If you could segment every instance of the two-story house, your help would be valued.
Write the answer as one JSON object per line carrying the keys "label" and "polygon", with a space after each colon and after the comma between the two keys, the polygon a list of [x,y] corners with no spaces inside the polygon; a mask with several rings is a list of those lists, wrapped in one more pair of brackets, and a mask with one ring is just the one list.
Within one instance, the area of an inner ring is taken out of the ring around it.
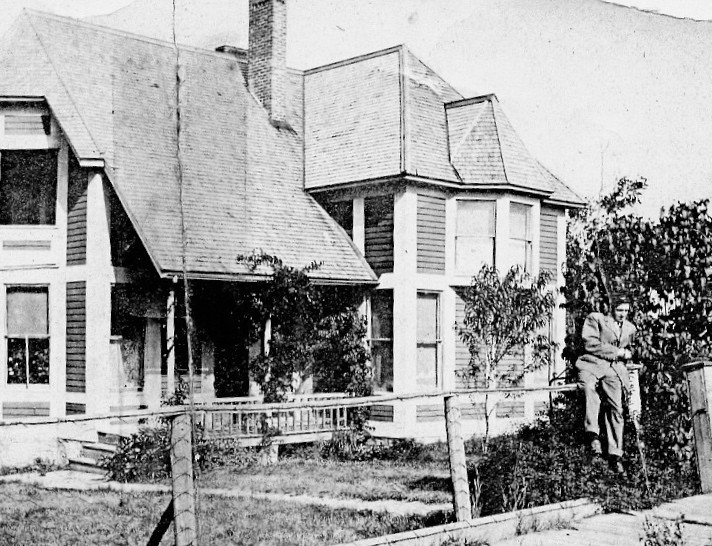
{"label": "two-story house", "polygon": [[[130,407],[155,406],[185,368],[184,278],[192,287],[195,328],[196,391],[210,399],[226,370],[243,374],[246,395],[249,383],[243,327],[231,304],[246,284],[260,282],[269,271],[252,271],[235,258],[259,249],[292,265],[323,264],[313,275],[315,282],[345,287],[374,286],[366,305],[376,391],[399,393],[464,387],[461,373],[470,357],[452,328],[464,311],[458,291],[485,262],[503,269],[517,263],[534,273],[546,268],[556,272],[559,286],[564,253],[566,208],[581,206],[581,199],[529,155],[494,95],[466,99],[402,45],[304,72],[286,68],[286,8],[284,0],[250,0],[250,49],[218,47],[215,52],[186,47],[34,11],[22,13],[0,48],[0,419],[103,413]],[[394,436],[439,436],[442,411],[433,403],[409,402],[376,407],[371,414],[377,433]],[[522,418],[531,413],[514,400],[501,413]],[[550,334],[563,341],[563,318],[558,310]],[[479,414],[465,411],[476,428]]]}

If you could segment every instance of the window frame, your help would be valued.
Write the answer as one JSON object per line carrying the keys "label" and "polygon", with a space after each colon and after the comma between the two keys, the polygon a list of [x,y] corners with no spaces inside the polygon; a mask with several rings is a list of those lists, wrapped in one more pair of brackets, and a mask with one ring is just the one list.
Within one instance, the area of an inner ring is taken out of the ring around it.
{"label": "window frame", "polygon": [[36,198],[38,207],[34,212],[42,218],[41,207],[43,199],[46,199],[47,208],[45,214],[49,216],[49,221],[27,222],[20,223],[12,222],[4,222],[2,219],[2,211],[0,211],[0,228],[56,228],[58,219],[58,202],[59,186],[60,164],[60,149],[51,147],[49,148],[6,148],[0,149],[0,197],[2,194],[3,176],[2,167],[5,155],[12,154],[29,154],[33,153],[45,155],[50,158],[46,161],[51,161],[54,169],[54,176],[51,181],[53,185],[49,188],[42,188],[38,197]]}
{"label": "window frame", "polygon": [[[4,285],[4,300],[3,311],[5,315],[3,321],[4,333],[3,338],[4,344],[2,357],[3,363],[1,368],[3,376],[1,384],[10,389],[46,390],[51,387],[53,381],[52,342],[52,326],[51,293],[50,285],[45,283],[9,283]],[[47,334],[36,334],[19,336],[14,332],[9,332],[9,323],[8,295],[12,290],[44,292],[47,298],[46,314],[47,328]],[[48,362],[47,382],[30,382],[29,365],[29,343],[31,339],[47,340]],[[9,381],[9,347],[11,339],[25,339],[25,381],[21,383],[13,383]]]}
{"label": "window frame", "polygon": [[435,348],[435,386],[421,387],[418,383],[417,358],[416,361],[416,390],[422,390],[426,391],[434,388],[437,390],[443,388],[443,358],[442,349],[443,345],[442,318],[442,293],[438,291],[428,290],[418,290],[415,298],[426,297],[435,299],[435,337],[431,340],[419,340],[418,324],[419,316],[416,317],[416,350],[421,347],[431,347]]}
{"label": "window frame", "polygon": [[[373,369],[373,383],[374,393],[388,393],[393,391],[395,381],[394,374],[394,364],[395,360],[394,356],[393,345],[395,334],[394,330],[395,326],[394,309],[394,298],[395,294],[392,288],[376,289],[368,298],[368,311],[367,315],[368,319],[368,336],[367,338],[368,346],[372,356],[371,364]],[[390,316],[391,322],[390,326],[391,332],[391,337],[373,337],[373,295],[379,292],[390,292]],[[391,373],[390,382],[391,386],[390,390],[384,388],[376,382],[376,364],[373,358],[374,341],[377,344],[390,344],[390,350],[391,364],[390,362]]]}
{"label": "window frame", "polygon": [[[534,207],[532,204],[515,200],[509,200],[508,222],[509,226],[508,233],[507,244],[510,261],[509,267],[516,265],[521,265],[526,273],[533,273],[534,263]],[[526,210],[526,217],[525,238],[512,237],[512,212],[514,207],[520,207]],[[525,260],[523,264],[519,263],[519,256],[516,256],[512,249],[512,241],[524,242],[525,248]]]}
{"label": "window frame", "polygon": [[[459,262],[458,241],[464,238],[482,240],[490,240],[492,244],[492,251],[491,262],[486,265],[496,266],[498,257],[497,252],[498,202],[499,198],[482,198],[456,197],[455,202],[454,237],[454,244],[453,251],[454,271],[456,276],[464,276],[471,277],[477,273],[484,263],[479,265],[473,270],[468,270],[462,267]],[[460,235],[458,228],[458,221],[460,217],[460,205],[463,203],[473,203],[471,202],[487,203],[491,204],[493,211],[493,231],[492,235],[483,236],[479,235]]]}

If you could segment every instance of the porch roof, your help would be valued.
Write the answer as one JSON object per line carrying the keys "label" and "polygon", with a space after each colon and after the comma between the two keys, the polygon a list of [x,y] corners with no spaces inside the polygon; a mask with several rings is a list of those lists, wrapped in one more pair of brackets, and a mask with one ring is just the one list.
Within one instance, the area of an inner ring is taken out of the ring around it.
{"label": "porch roof", "polygon": [[[290,266],[301,267],[316,261],[322,264],[312,276],[326,283],[372,283],[377,278],[344,232],[304,190],[300,109],[300,96],[292,109],[291,129],[277,129],[270,124],[266,111],[248,91],[236,57],[172,44],[48,14],[24,11],[0,44],[0,96],[44,96],[79,160],[86,166],[102,166],[160,274],[182,273],[184,251],[187,274],[203,278],[230,279],[254,276],[236,257],[257,250],[277,256]],[[176,64],[180,66],[180,88],[176,83]]]}

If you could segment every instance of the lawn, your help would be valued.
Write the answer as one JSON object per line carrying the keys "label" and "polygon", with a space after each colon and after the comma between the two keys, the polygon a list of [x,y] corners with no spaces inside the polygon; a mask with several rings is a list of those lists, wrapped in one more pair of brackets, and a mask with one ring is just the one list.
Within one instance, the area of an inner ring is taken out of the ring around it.
{"label": "lawn", "polygon": [[[0,489],[0,544],[45,544],[74,546],[115,545],[145,545],[169,499],[167,495],[153,494],[121,494],[113,492],[82,493],[40,489],[34,486],[15,484],[1,484]],[[238,545],[257,544],[267,546],[296,545],[305,546],[337,544],[426,526],[428,522],[419,517],[402,517],[346,510],[338,510],[251,499],[215,499],[205,496],[199,499],[199,524],[203,544]],[[172,528],[164,539],[163,544],[172,544]]]}
{"label": "lawn", "polygon": [[448,464],[435,462],[431,463],[408,463],[385,461],[344,462],[308,459],[286,459],[273,466],[265,467],[252,466],[240,469],[220,468],[203,473],[197,480],[201,488],[227,488],[260,493],[302,494],[321,497],[344,498],[356,498],[366,500],[383,500],[418,501],[426,503],[448,503],[452,501]]}

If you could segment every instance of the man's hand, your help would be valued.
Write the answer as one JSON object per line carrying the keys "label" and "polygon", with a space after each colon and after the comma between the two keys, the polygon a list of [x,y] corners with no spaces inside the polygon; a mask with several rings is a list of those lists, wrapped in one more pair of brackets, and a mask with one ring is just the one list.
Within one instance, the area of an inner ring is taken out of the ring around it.
{"label": "man's hand", "polygon": [[632,357],[632,353],[629,349],[621,348],[620,348],[619,347],[617,357],[618,355],[618,359],[623,360],[630,360]]}

